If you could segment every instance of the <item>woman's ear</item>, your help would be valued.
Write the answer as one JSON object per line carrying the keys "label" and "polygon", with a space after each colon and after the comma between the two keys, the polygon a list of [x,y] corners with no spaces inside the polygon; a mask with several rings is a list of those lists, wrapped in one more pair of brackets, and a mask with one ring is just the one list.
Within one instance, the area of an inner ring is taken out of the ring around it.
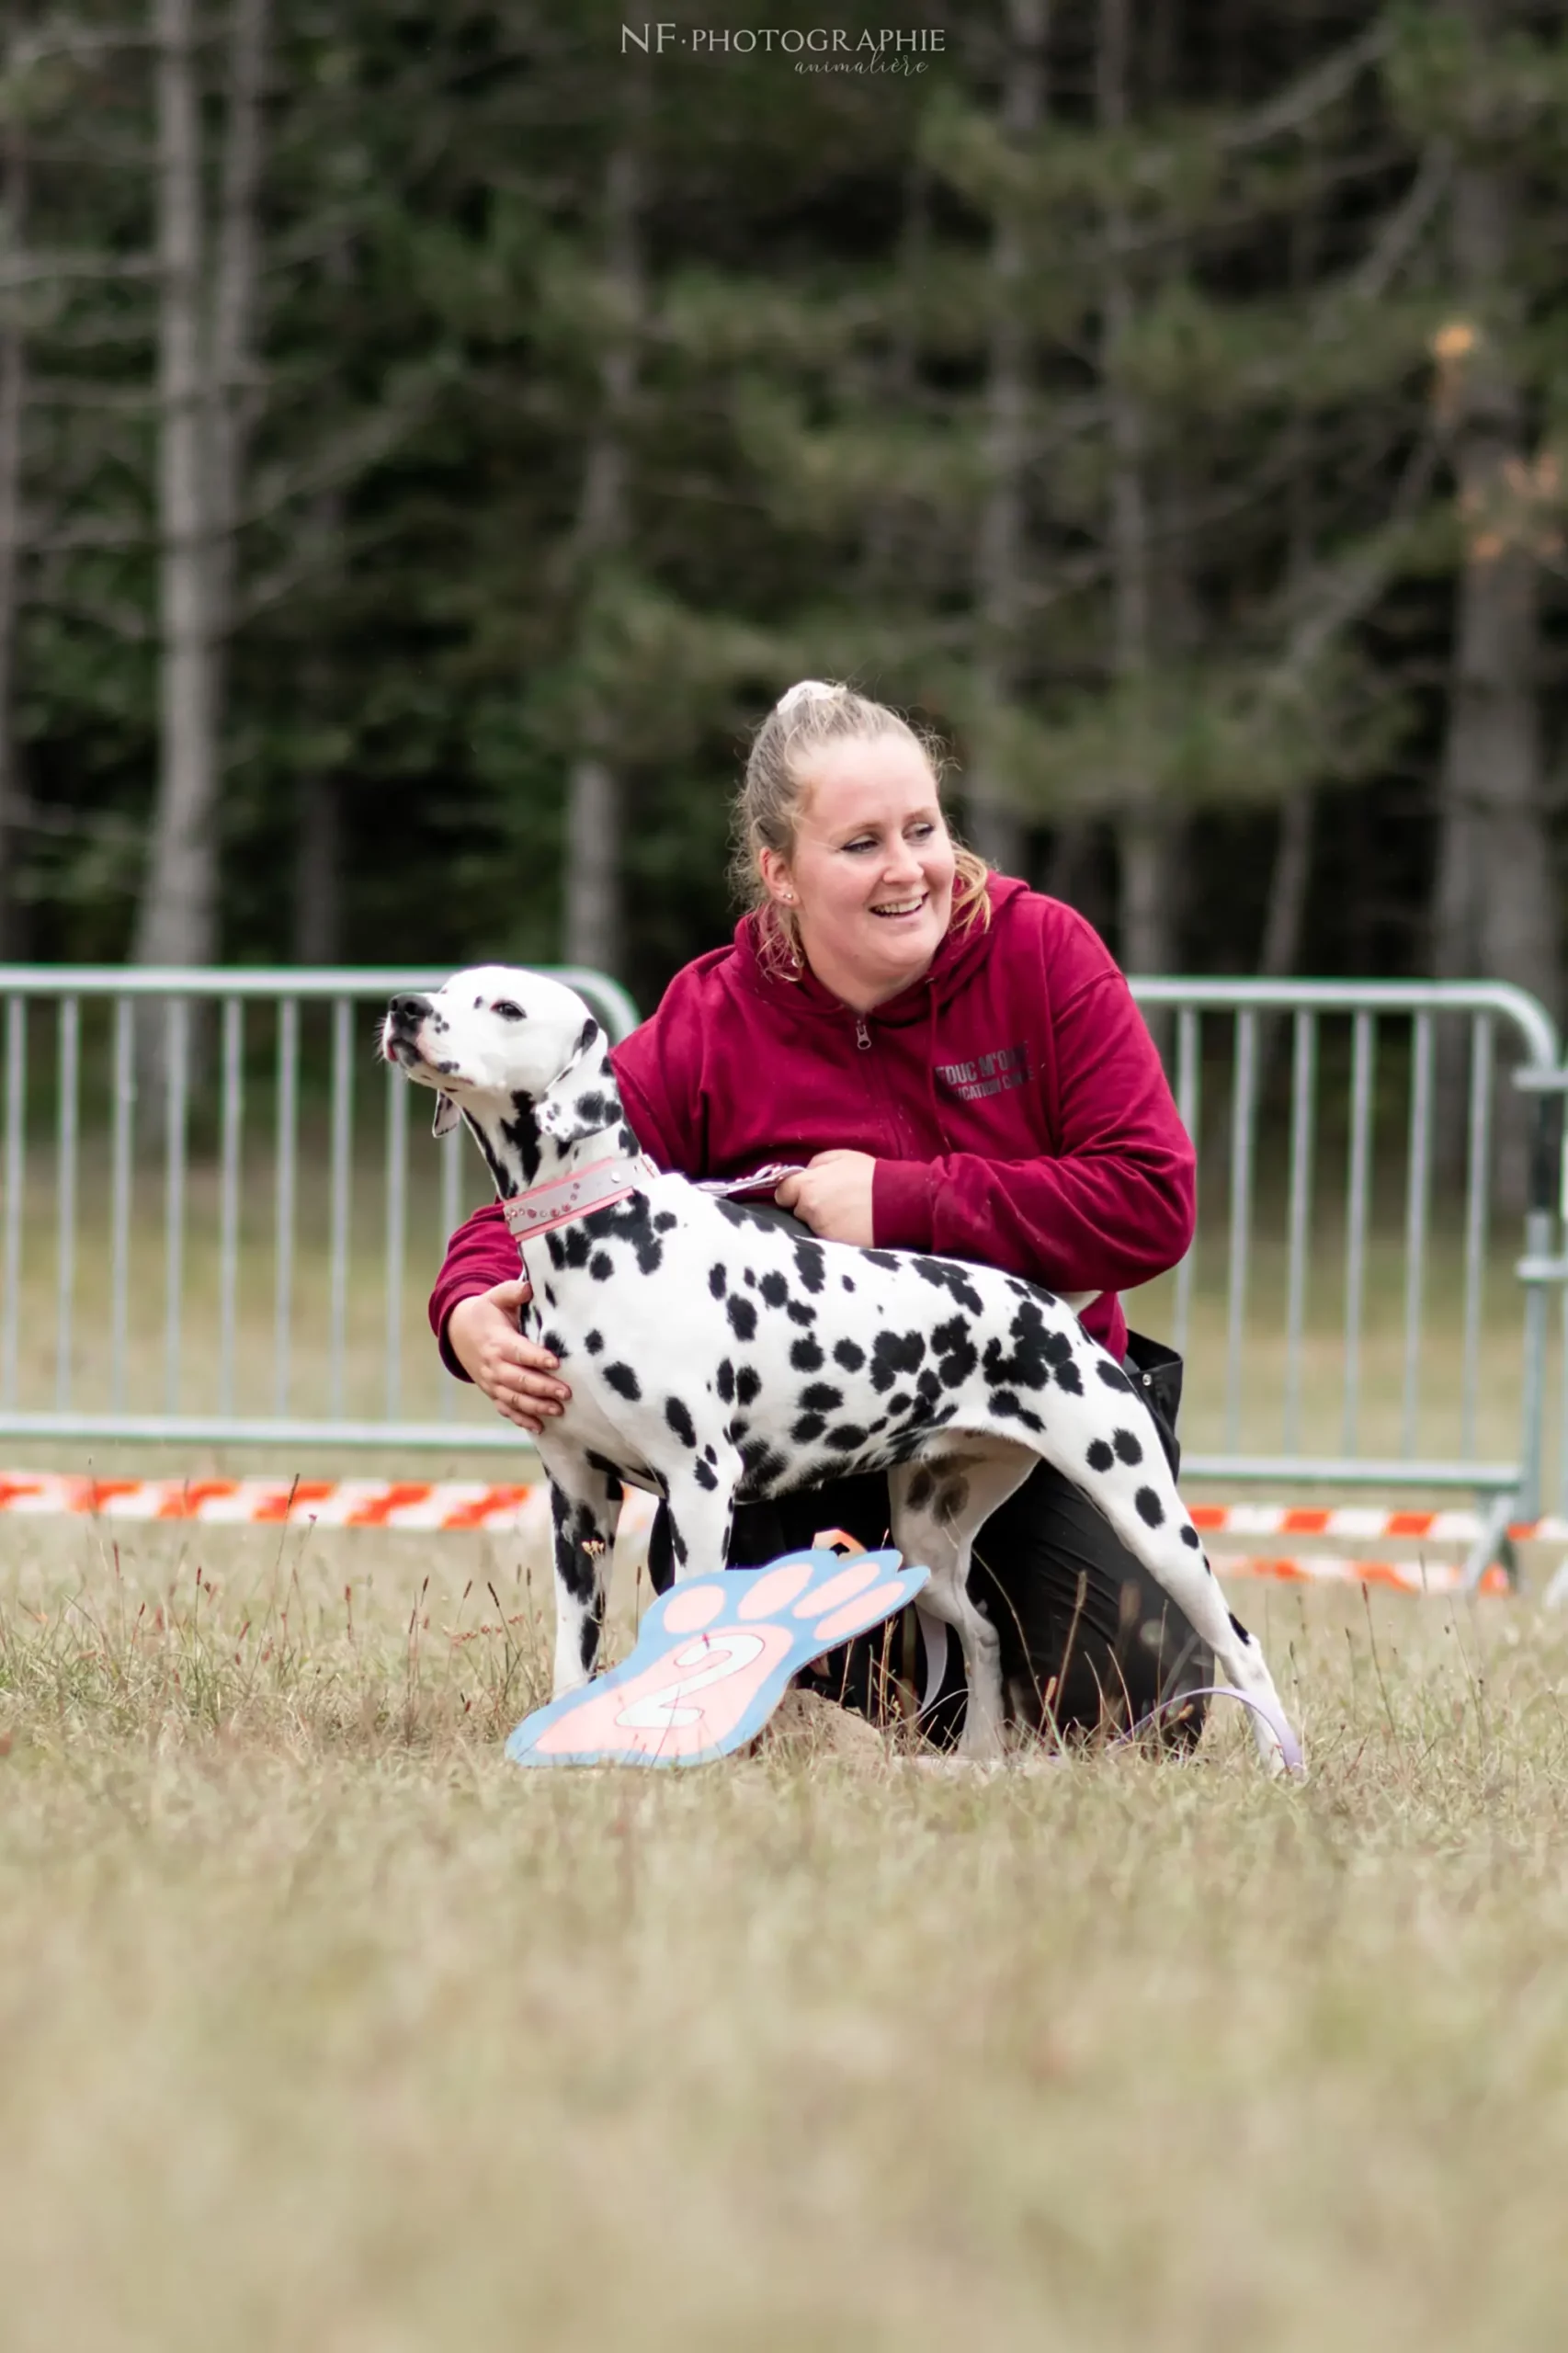
{"label": "woman's ear", "polygon": [[780,852],[765,847],[759,854],[758,864],[762,880],[771,898],[785,904],[794,904],[794,895],[788,862]]}

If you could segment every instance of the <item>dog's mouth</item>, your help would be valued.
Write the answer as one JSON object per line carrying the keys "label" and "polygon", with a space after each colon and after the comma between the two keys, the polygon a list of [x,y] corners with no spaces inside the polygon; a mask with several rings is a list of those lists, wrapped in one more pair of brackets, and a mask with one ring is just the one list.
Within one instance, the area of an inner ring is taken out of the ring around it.
{"label": "dog's mouth", "polygon": [[446,1093],[464,1090],[468,1082],[459,1072],[455,1063],[433,1060],[419,1041],[419,1028],[410,1029],[398,1026],[392,1017],[382,1023],[382,1057],[386,1062],[398,1064],[411,1079],[426,1083]]}

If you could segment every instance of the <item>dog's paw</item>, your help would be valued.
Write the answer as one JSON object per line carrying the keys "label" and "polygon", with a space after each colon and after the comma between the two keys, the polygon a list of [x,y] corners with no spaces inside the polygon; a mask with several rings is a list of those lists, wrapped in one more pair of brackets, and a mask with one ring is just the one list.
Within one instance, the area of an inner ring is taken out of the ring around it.
{"label": "dog's paw", "polygon": [[508,1757],[520,1764],[613,1761],[658,1765],[703,1763],[742,1746],[762,1729],[792,1677],[810,1661],[890,1617],[924,1586],[927,1571],[903,1569],[896,1552],[865,1552],[846,1562],[830,1552],[813,1551],[787,1556],[761,1570],[727,1572],[686,1580],[652,1604],[631,1655],[611,1672],[525,1720],[506,1745]]}

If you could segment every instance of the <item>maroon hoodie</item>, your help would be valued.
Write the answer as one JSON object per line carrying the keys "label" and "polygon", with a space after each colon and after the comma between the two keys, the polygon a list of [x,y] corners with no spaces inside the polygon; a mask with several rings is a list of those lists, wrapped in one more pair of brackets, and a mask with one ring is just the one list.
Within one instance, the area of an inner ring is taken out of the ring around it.
{"label": "maroon hoodie", "polygon": [[[775,976],[758,963],[752,919],[742,920],[731,945],[699,957],[674,977],[655,1014],[611,1054],[629,1119],[642,1146],[659,1165],[696,1177],[740,1176],[772,1161],[801,1162],[835,1147],[874,1155],[873,1219],[876,1245],[945,1254],[1022,1274],[1057,1290],[1100,1290],[1083,1322],[1120,1359],[1127,1330],[1117,1293],[1167,1270],[1188,1247],[1194,1219],[1194,1157],[1153,1046],[1119,972],[1092,927],[1072,909],[1010,879],[990,878],[991,926],[948,934],[925,978],[862,1017],[829,994],[809,971],[796,981]],[[448,1368],[461,1374],[446,1341],[446,1322],[457,1301],[518,1275],[518,1256],[497,1203],[477,1210],[452,1238],[429,1307]]]}

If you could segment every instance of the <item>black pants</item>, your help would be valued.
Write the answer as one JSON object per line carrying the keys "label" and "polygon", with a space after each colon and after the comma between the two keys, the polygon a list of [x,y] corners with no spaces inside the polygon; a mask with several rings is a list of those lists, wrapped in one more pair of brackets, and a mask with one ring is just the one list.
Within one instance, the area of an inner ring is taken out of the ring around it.
{"label": "black pants", "polygon": [[[1037,1729],[1082,1738],[1105,1726],[1129,1727],[1163,1703],[1213,1682],[1213,1656],[1178,1609],[1076,1487],[1043,1461],[977,1532],[969,1589],[997,1627],[1011,1713]],[[726,1566],[755,1567],[810,1544],[816,1531],[838,1527],[871,1550],[888,1541],[887,1477],[881,1472],[854,1476],[735,1511]],[[1180,1461],[1175,1428],[1182,1365],[1174,1353],[1132,1335],[1126,1367],[1150,1413],[1174,1472]],[[867,1714],[879,1711],[883,1635],[880,1631],[830,1656],[824,1688]],[[964,1684],[956,1639],[950,1642],[941,1696],[925,1723],[935,1738],[952,1741],[961,1728]],[[1167,1708],[1160,1720],[1164,1736],[1186,1745],[1198,1739],[1208,1706],[1200,1699]],[[656,1590],[665,1590],[673,1576],[666,1516],[661,1506],[650,1538],[650,1574]],[[924,1692],[925,1661],[917,1659],[918,1688]]]}

